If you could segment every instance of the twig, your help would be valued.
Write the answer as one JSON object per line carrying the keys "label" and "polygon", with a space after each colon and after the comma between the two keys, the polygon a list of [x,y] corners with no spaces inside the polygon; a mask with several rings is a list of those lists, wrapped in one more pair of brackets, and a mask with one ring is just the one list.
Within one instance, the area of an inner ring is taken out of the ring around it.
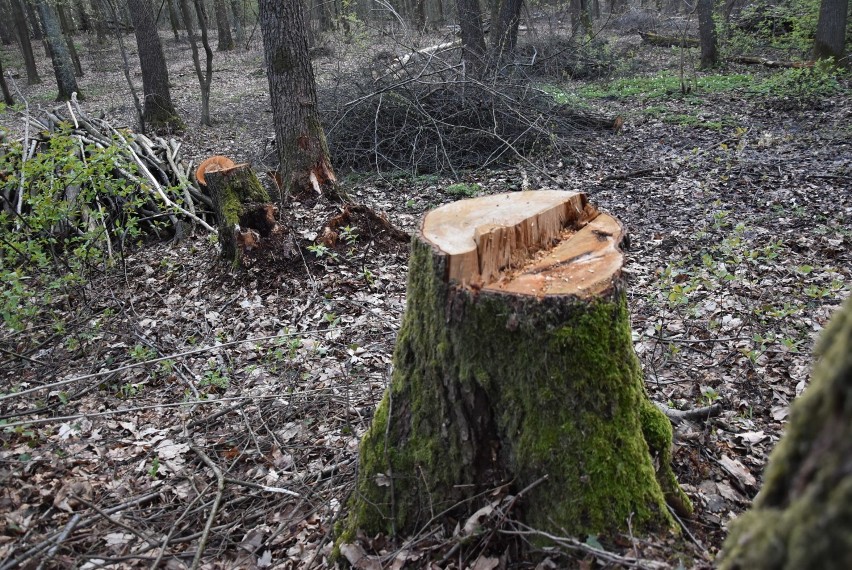
{"label": "twig", "polygon": [[683,420],[696,421],[701,421],[720,415],[723,408],[720,402],[716,402],[709,406],[685,410],[680,410],[668,407],[667,405],[656,402],[653,403],[676,425],[680,424]]}
{"label": "twig", "polygon": [[224,492],[225,483],[225,479],[221,471],[211,459],[207,456],[205,452],[195,445],[189,446],[215,474],[217,481],[217,493],[196,551],[190,570],[197,570],[201,562],[201,558],[205,549],[213,523],[218,513],[219,506]]}

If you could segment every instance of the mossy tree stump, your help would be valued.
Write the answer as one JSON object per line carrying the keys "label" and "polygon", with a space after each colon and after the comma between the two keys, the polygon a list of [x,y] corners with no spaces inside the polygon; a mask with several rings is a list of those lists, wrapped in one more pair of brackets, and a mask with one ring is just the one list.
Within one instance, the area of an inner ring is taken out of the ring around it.
{"label": "mossy tree stump", "polygon": [[726,570],[737,570],[818,568],[822,570],[844,570],[852,568],[852,298],[834,317],[822,336],[816,351],[821,358],[815,367],[809,387],[791,409],[790,421],[785,434],[770,457],[764,478],[765,482],[751,509],[733,521],[717,567]]}
{"label": "mossy tree stump", "polygon": [[261,240],[271,234],[276,227],[275,216],[277,209],[271,202],[268,194],[249,165],[245,164],[224,166],[206,161],[202,165],[209,164],[204,171],[199,167],[198,180],[209,188],[212,199],[217,222],[222,259],[238,266],[244,253],[261,246]]}
{"label": "mossy tree stump", "polygon": [[673,527],[666,500],[684,514],[691,512],[690,502],[680,489],[670,468],[671,427],[668,419],[647,398],[632,342],[621,271],[623,228],[615,218],[597,211],[579,192],[538,191],[498,195],[456,202],[428,213],[412,242],[405,315],[396,346],[392,381],[361,444],[359,478],[338,543],[349,541],[356,531],[404,535],[414,532],[444,510],[460,518],[482,506],[470,500],[483,491],[509,483],[514,493],[547,475],[547,479],[524,494],[521,516],[535,528],[575,534],[597,534],[629,528],[647,530]]}

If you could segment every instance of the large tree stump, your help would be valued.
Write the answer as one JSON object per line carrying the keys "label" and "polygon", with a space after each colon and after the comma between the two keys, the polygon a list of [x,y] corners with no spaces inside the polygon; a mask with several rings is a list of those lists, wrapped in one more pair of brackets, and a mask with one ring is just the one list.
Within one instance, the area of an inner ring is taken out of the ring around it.
{"label": "large tree stump", "polygon": [[[275,218],[276,208],[271,202],[268,194],[249,165],[245,164],[227,166],[223,168],[217,163],[214,169],[209,168],[210,159],[200,166],[197,176],[200,183],[206,184],[212,197],[218,228],[221,258],[238,266],[244,253],[260,246],[262,239],[269,236],[277,226]],[[206,169],[201,168],[208,164]]]}
{"label": "large tree stump", "polygon": [[359,528],[369,533],[410,534],[447,509],[457,518],[477,509],[476,494],[507,483],[516,492],[547,476],[524,495],[522,516],[532,527],[574,534],[593,534],[629,528],[647,530],[673,527],[666,500],[684,514],[691,512],[690,502],[680,489],[670,468],[671,427],[668,419],[647,398],[632,341],[621,270],[623,229],[617,220],[594,209],[581,193],[542,191],[498,195],[456,202],[428,213],[412,242],[407,307],[395,350],[393,379],[361,444],[359,477],[339,544],[349,540]]}
{"label": "large tree stump", "polygon": [[821,358],[815,368],[810,385],[792,407],[787,431],[770,457],[764,478],[765,482],[751,509],[733,521],[717,567],[725,570],[818,568],[822,570],[844,570],[852,568],[852,298],[834,317],[822,336],[816,351]]}

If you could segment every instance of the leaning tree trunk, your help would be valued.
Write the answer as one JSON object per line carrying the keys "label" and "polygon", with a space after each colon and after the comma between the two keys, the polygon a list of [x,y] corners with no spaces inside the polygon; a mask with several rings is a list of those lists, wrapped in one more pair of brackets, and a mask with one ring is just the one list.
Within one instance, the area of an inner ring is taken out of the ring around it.
{"label": "leaning tree trunk", "polygon": [[677,484],[670,466],[672,430],[668,418],[647,399],[638,360],[633,350],[621,268],[623,229],[617,220],[592,208],[582,193],[541,191],[499,195],[456,202],[428,213],[412,242],[405,315],[395,350],[393,379],[361,444],[359,478],[339,544],[350,540],[359,528],[368,533],[411,534],[447,508],[455,520],[478,509],[477,496],[508,483],[513,494],[525,488],[523,511],[525,523],[543,530],[592,535],[616,530],[673,528],[666,502],[687,515],[692,506]]}
{"label": "leaning tree trunk", "polygon": [[813,568],[823,570],[846,570],[852,567],[852,298],[842,310],[836,314],[823,334],[816,351],[821,357],[814,370],[810,386],[792,407],[787,431],[770,457],[765,476],[765,482],[751,509],[733,522],[718,565],[722,570],[747,569],[755,570]]}
{"label": "leaning tree trunk", "polygon": [[337,182],[331,163],[325,136],[318,112],[315,80],[308,49],[307,31],[302,2],[269,0],[259,0],[259,13],[278,153],[282,196],[313,190],[333,197],[337,195]]}
{"label": "leaning tree trunk", "polygon": [[67,101],[71,99],[72,93],[78,92],[78,96],[82,99],[76,80],[73,63],[60,29],[59,23],[53,8],[49,5],[48,0],[36,0],[36,4],[50,49],[52,63],[58,87],[57,101]]}
{"label": "leaning tree trunk", "polygon": [[183,128],[183,124],[173,105],[170,94],[168,70],[151,8],[146,0],[127,0],[134,28],[142,74],[144,99],[143,108],[144,122],[155,130],[179,130]]}

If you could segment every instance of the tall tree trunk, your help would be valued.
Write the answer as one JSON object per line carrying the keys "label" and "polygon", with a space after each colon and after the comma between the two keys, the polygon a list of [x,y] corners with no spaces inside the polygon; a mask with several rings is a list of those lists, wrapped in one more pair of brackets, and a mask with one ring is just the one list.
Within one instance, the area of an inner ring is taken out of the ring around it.
{"label": "tall tree trunk", "polygon": [[820,7],[818,22],[813,51],[814,59],[821,59],[834,58],[836,63],[850,67],[849,62],[844,62],[845,43],[847,20],[848,0],[822,0]]}
{"label": "tall tree trunk", "polygon": [[15,28],[17,32],[19,42],[24,60],[27,73],[28,85],[33,85],[41,82],[37,69],[34,56],[24,9],[22,2],[25,0],[11,0],[11,4],[13,15]]}
{"label": "tall tree trunk", "polygon": [[717,37],[715,23],[713,19],[713,0],[698,0],[698,8],[699,30],[701,53],[701,67],[706,69],[714,66],[718,63],[717,44]]}
{"label": "tall tree trunk", "polygon": [[301,1],[259,0],[259,12],[278,153],[280,161],[278,169],[281,176],[283,196],[308,190],[337,196],[337,182],[333,171],[323,128],[318,114],[316,88],[313,70],[309,56],[306,25]]}
{"label": "tall tree trunk", "polygon": [[22,0],[24,6],[30,23],[33,37],[34,40],[42,42],[44,40],[44,36],[40,22],[33,3],[26,0]]}
{"label": "tall tree trunk", "polygon": [[74,67],[66,44],[62,36],[59,24],[56,15],[47,0],[35,0],[47,41],[50,47],[51,59],[58,87],[57,101],[71,100],[72,93],[77,92],[81,97],[74,72]]}
{"label": "tall tree trunk", "polygon": [[146,0],[128,0],[128,5],[133,23],[142,73],[143,85],[143,116],[145,123],[156,131],[163,130],[173,131],[182,129],[183,124],[174,107],[170,94],[168,70],[151,8]]}
{"label": "tall tree trunk", "polygon": [[429,212],[412,239],[405,313],[395,349],[392,380],[360,445],[358,479],[339,544],[352,538],[359,528],[369,536],[381,533],[409,536],[434,521],[433,514],[448,512],[450,519],[462,520],[493,499],[490,492],[498,488],[520,499],[522,522],[538,529],[577,535],[635,531],[674,527],[666,502],[682,515],[691,512],[691,504],[677,483],[670,465],[672,432],[669,420],[647,397],[632,342],[622,271],[622,224],[588,204],[584,195],[576,192],[538,191],[513,193],[459,201]]}
{"label": "tall tree trunk", "polygon": [[792,405],[786,432],[770,456],[764,475],[764,484],[750,510],[730,523],[728,536],[716,563],[721,570],[755,570],[794,569],[846,570],[852,567],[852,299],[848,299],[824,330],[814,352],[820,357],[814,367],[810,383],[804,392]]}
{"label": "tall tree trunk", "polygon": [[2,58],[0,58],[0,88],[2,88],[2,92],[4,101],[7,105],[14,105],[15,102],[9,90],[8,86],[6,82],[5,74],[2,65]]}
{"label": "tall tree trunk", "polygon": [[216,15],[216,19],[218,35],[218,43],[217,47],[219,51],[229,51],[234,49],[234,43],[230,28],[227,5],[225,4],[225,0],[214,0],[214,4]]}
{"label": "tall tree trunk", "polygon": [[91,5],[94,21],[94,26],[96,33],[96,40],[97,44],[101,45],[105,44],[109,33],[108,24],[108,11],[103,8],[102,1],[104,0],[91,0]]}
{"label": "tall tree trunk", "polygon": [[480,11],[479,0],[456,0],[457,9],[462,41],[462,56],[467,67],[474,76],[479,76],[486,66],[486,48]]}
{"label": "tall tree trunk", "polygon": [[83,77],[84,75],[80,59],[75,46],[73,36],[73,28],[71,24],[72,20],[67,16],[65,8],[61,2],[57,4],[57,11],[59,18],[61,28],[70,57],[74,67],[76,77]]}
{"label": "tall tree trunk", "polygon": [[512,55],[516,44],[521,10],[523,4],[523,0],[502,0],[499,15],[496,21],[492,21],[490,34],[491,48],[492,54],[495,60],[499,61]]}

